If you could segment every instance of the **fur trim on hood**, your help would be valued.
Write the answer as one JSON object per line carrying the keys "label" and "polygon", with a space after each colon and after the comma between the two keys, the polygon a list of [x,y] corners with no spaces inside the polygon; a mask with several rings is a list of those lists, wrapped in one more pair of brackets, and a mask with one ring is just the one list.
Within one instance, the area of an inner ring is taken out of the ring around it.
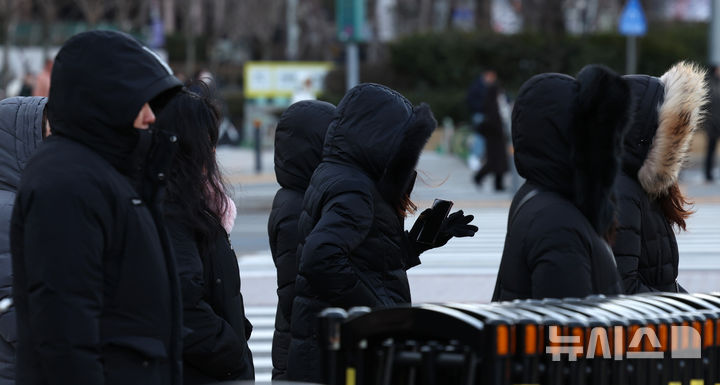
{"label": "fur trim on hood", "polygon": [[648,155],[638,173],[638,179],[644,190],[652,197],[657,197],[667,194],[669,188],[677,182],[680,170],[685,160],[693,134],[702,120],[703,114],[702,109],[707,100],[707,85],[704,71],[694,64],[686,62],[682,62],[675,65],[660,78],[665,90],[664,101],[659,108],[658,127]]}

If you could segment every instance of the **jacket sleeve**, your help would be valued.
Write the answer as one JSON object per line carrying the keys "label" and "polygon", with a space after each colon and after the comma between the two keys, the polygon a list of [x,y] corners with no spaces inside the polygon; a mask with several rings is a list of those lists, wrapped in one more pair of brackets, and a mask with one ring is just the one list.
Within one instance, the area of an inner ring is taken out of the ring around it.
{"label": "jacket sleeve", "polygon": [[233,328],[225,320],[215,313],[211,307],[203,298],[205,284],[203,276],[203,263],[195,239],[193,231],[188,227],[167,217],[167,227],[173,246],[173,251],[175,255],[182,294],[183,304],[183,326],[192,330],[183,339],[183,359],[186,364],[194,367],[200,371],[219,380],[233,379],[248,370],[245,360],[247,346],[247,342],[243,336],[238,336]]}
{"label": "jacket sleeve", "polygon": [[584,297],[593,293],[593,283],[589,247],[583,240],[582,236],[574,229],[566,227],[551,230],[546,227],[546,231],[536,238],[537,240],[528,252],[528,263],[531,273],[531,289],[533,298],[545,298]]}
{"label": "jacket sleeve", "polygon": [[299,256],[298,273],[306,279],[312,289],[323,296],[322,300],[329,302],[333,306],[349,307],[356,306],[379,306],[381,302],[368,286],[362,282],[355,268],[350,262],[350,255],[364,240],[368,234],[373,220],[373,199],[365,186],[345,186],[344,191],[333,196],[324,204],[320,219],[307,237]]}
{"label": "jacket sleeve", "polygon": [[[10,231],[10,221],[15,194],[10,192],[0,191],[0,296],[0,300],[7,298],[12,298],[12,270],[9,235]],[[11,307],[0,315],[0,337],[12,347],[16,348],[17,337],[16,328],[16,320],[14,307]],[[4,354],[0,353],[0,363],[14,362],[14,357],[7,356],[7,349]]]}
{"label": "jacket sleeve", "polygon": [[112,219],[112,213],[105,203],[107,198],[94,186],[76,186],[69,183],[60,183],[26,193],[24,202],[18,198],[13,215],[13,222],[21,216],[24,230],[22,239],[13,239],[24,252],[23,260],[29,307],[29,327],[34,337],[28,342],[38,356],[41,369],[52,384],[104,384],[104,378],[101,354],[100,321],[103,305],[104,282],[103,265],[103,252],[106,240],[104,219]]}
{"label": "jacket sleeve", "polygon": [[615,257],[619,273],[623,282],[624,290],[626,294],[630,294],[654,291],[643,283],[638,268],[641,254],[642,244],[642,215],[640,206],[638,202],[627,196],[621,196],[618,202],[619,207],[617,211],[618,215],[618,228],[616,234],[615,242],[613,246],[613,253]]}

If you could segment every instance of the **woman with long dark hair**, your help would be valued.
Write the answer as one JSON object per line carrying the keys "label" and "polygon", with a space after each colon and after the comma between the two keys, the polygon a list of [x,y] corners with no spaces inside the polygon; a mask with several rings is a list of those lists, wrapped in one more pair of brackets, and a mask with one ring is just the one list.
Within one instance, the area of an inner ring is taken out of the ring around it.
{"label": "woman with long dark hair", "polygon": [[618,183],[618,213],[619,227],[613,249],[626,294],[653,291],[684,291],[677,282],[679,254],[673,227],[686,230],[686,220],[692,213],[687,200],[678,186],[678,176],[687,153],[692,136],[700,122],[707,89],[704,71],[689,63],[678,63],[660,78],[644,75],[630,75],[624,77],[630,85],[634,103],[634,122],[625,137],[622,170]]}
{"label": "woman with long dark hair", "polygon": [[245,318],[237,261],[228,236],[234,222],[235,206],[229,197],[217,164],[215,154],[220,118],[218,109],[207,97],[185,91],[171,99],[159,115],[157,121],[157,128],[175,133],[180,144],[170,174],[167,178],[168,185],[165,208],[167,224],[175,252],[183,299],[183,325],[190,332],[183,338],[184,384],[193,384],[255,378],[252,357],[247,343],[252,327]]}

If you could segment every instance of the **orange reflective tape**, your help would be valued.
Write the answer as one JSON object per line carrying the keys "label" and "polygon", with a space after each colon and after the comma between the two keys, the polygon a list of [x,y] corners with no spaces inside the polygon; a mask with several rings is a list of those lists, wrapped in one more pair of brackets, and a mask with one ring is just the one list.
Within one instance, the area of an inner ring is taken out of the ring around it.
{"label": "orange reflective tape", "polygon": [[691,346],[695,349],[699,349],[701,348],[703,343],[702,339],[702,335],[703,331],[702,325],[699,321],[695,321],[692,323],[693,329],[697,330],[697,334],[693,333],[692,334],[690,330],[687,331],[690,333],[689,338],[690,338]]}
{"label": "orange reflective tape", "polygon": [[537,340],[537,327],[534,325],[525,325],[525,355],[533,355],[537,354],[538,341]]}
{"label": "orange reflective tape", "polygon": [[703,347],[711,347],[713,344],[713,339],[714,333],[713,328],[713,324],[712,320],[709,319],[705,321],[704,328],[704,336]]}
{"label": "orange reflective tape", "polygon": [[509,351],[509,331],[507,325],[498,325],[496,328],[496,353],[499,355],[507,355]]}
{"label": "orange reflective tape", "polygon": [[682,332],[681,341],[681,349],[686,350],[690,348],[690,335],[689,326],[690,326],[688,322],[683,322],[682,325],[685,328],[682,328],[683,334]]}

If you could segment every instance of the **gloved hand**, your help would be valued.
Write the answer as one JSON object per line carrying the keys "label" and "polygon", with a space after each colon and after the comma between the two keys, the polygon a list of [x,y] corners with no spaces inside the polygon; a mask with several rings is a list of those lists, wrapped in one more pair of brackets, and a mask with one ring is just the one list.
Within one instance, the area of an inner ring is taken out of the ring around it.
{"label": "gloved hand", "polygon": [[468,224],[474,219],[474,215],[464,215],[463,210],[459,210],[454,213],[450,214],[443,222],[433,247],[439,247],[444,245],[453,237],[472,237],[478,230],[478,226]]}
{"label": "gloved hand", "polygon": [[462,210],[456,211],[444,219],[434,243],[430,245],[418,242],[416,240],[425,223],[427,217],[432,209],[426,209],[419,215],[410,231],[408,233],[408,239],[413,250],[417,255],[429,249],[436,248],[444,245],[453,237],[464,237],[473,236],[478,230],[478,226],[468,224],[474,219],[474,215],[464,215]]}

